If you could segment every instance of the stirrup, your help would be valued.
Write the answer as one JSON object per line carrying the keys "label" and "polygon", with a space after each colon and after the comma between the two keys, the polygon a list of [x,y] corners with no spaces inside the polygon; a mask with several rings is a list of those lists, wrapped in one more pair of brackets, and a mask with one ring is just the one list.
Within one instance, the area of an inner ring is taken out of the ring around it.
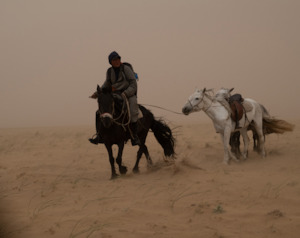
{"label": "stirrup", "polygon": [[98,139],[98,135],[96,134],[92,136],[92,138],[87,139],[91,142],[90,143],[97,145],[99,140]]}
{"label": "stirrup", "polygon": [[89,138],[90,143],[95,144],[96,145],[100,143],[104,143],[103,138],[102,140],[101,136],[98,135],[100,134],[96,134],[91,138]]}

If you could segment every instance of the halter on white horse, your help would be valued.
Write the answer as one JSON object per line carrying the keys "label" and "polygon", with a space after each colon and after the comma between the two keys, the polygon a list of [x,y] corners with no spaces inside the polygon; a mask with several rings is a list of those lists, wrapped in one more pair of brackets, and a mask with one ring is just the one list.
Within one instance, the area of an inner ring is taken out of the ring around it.
{"label": "halter on white horse", "polygon": [[[230,94],[231,91],[228,89],[223,89],[217,93],[219,100],[215,97],[210,96],[205,89],[201,90],[196,90],[189,98],[187,102],[182,109],[182,111],[185,115],[202,110],[212,119],[216,132],[221,134],[221,137],[224,144],[224,158],[223,162],[228,164],[230,158],[237,160],[235,156],[231,153],[229,143],[231,132],[235,131],[235,122],[231,120],[230,113],[220,102],[221,97]],[[243,99],[252,105],[253,109],[245,114],[240,121],[243,128],[238,129],[241,133],[243,137],[244,143],[244,148],[243,157],[246,158],[248,153],[249,139],[247,133],[247,127],[252,120],[259,136],[260,147],[262,150],[262,155],[265,156],[264,145],[264,140],[262,130],[262,111],[260,105],[255,101],[251,99]]]}

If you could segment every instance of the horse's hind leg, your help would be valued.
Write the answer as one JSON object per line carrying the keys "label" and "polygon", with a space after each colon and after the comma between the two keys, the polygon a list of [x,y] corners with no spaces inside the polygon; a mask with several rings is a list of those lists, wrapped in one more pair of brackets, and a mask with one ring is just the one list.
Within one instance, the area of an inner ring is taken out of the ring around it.
{"label": "horse's hind leg", "polygon": [[152,161],[151,157],[150,157],[148,149],[146,145],[144,145],[144,151],[143,151],[146,157],[147,161],[147,167],[150,168],[151,168],[152,164],[153,164]]}
{"label": "horse's hind leg", "polygon": [[255,123],[255,129],[257,134],[258,140],[258,149],[263,157],[265,157],[265,152],[264,141],[264,137],[262,127],[262,123]]}
{"label": "horse's hind leg", "polygon": [[230,158],[232,158],[236,161],[239,161],[233,153],[231,153],[230,146],[230,142],[231,128],[229,127],[224,129],[224,136],[222,133],[221,136],[223,142],[224,150],[224,158],[223,163],[228,165]]}
{"label": "horse's hind leg", "polygon": [[232,133],[230,138],[231,152],[235,154],[238,159],[241,155],[240,146],[240,133],[241,132],[237,131],[233,133]]}
{"label": "horse's hind leg", "polygon": [[253,137],[253,151],[259,152],[260,151],[259,142],[258,144],[259,140],[259,137],[255,130],[255,128],[252,129]]}
{"label": "horse's hind leg", "polygon": [[253,122],[251,122],[251,123],[248,128],[248,129],[252,131],[253,145],[253,151],[255,151],[259,153],[260,151],[259,137],[257,132],[256,131],[255,123]]}
{"label": "horse's hind leg", "polygon": [[135,173],[138,173],[139,171],[139,162],[142,156],[143,152],[143,146],[142,144],[139,148],[138,152],[137,153],[137,157],[135,165],[133,169],[134,174]]}
{"label": "horse's hind leg", "polygon": [[248,156],[249,139],[249,138],[247,134],[247,128],[243,128],[241,131],[241,133],[243,138],[244,146],[243,157],[245,160]]}
{"label": "horse's hind leg", "polygon": [[134,174],[139,172],[139,163],[141,158],[143,154],[144,153],[146,157],[147,161],[147,165],[149,166],[152,165],[152,161],[147,148],[145,144],[142,144],[139,148],[138,152],[137,153],[137,157],[135,165],[133,169]]}
{"label": "horse's hind leg", "polygon": [[118,163],[120,173],[122,174],[126,174],[127,170],[127,167],[122,165],[122,155],[124,147],[124,142],[119,144],[118,143],[119,151],[118,149],[118,154],[116,159],[117,165]]}

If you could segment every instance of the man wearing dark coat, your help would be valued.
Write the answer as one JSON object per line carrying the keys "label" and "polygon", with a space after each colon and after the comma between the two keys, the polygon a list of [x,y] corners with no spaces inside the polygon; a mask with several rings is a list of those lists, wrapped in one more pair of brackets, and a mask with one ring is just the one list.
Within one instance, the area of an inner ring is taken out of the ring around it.
{"label": "man wearing dark coat", "polygon": [[[111,65],[108,69],[106,75],[106,79],[101,88],[108,87],[112,87],[112,92],[117,92],[121,94],[128,99],[130,109],[130,113],[131,117],[130,126],[132,133],[132,145],[140,145],[140,141],[137,135],[137,123],[139,111],[138,112],[137,93],[137,83],[135,75],[132,69],[128,65],[122,64],[120,55],[116,51],[112,51],[108,56],[108,60]],[[89,139],[90,142],[94,144],[103,143],[103,140],[97,129],[97,134],[96,138]],[[93,98],[97,98],[97,91],[90,97]],[[99,119],[96,112],[96,120],[100,120]],[[96,122],[96,128],[97,126],[97,121]]]}

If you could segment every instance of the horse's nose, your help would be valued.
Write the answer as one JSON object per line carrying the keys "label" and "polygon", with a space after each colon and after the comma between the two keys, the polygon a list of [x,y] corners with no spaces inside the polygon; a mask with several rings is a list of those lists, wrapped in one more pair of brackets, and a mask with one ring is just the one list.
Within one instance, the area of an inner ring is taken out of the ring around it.
{"label": "horse's nose", "polygon": [[101,117],[101,120],[105,128],[109,128],[112,124],[112,122],[111,118],[107,117],[103,117],[102,119]]}
{"label": "horse's nose", "polygon": [[186,115],[190,114],[189,113],[189,109],[187,107],[183,107],[182,109],[182,113]]}

